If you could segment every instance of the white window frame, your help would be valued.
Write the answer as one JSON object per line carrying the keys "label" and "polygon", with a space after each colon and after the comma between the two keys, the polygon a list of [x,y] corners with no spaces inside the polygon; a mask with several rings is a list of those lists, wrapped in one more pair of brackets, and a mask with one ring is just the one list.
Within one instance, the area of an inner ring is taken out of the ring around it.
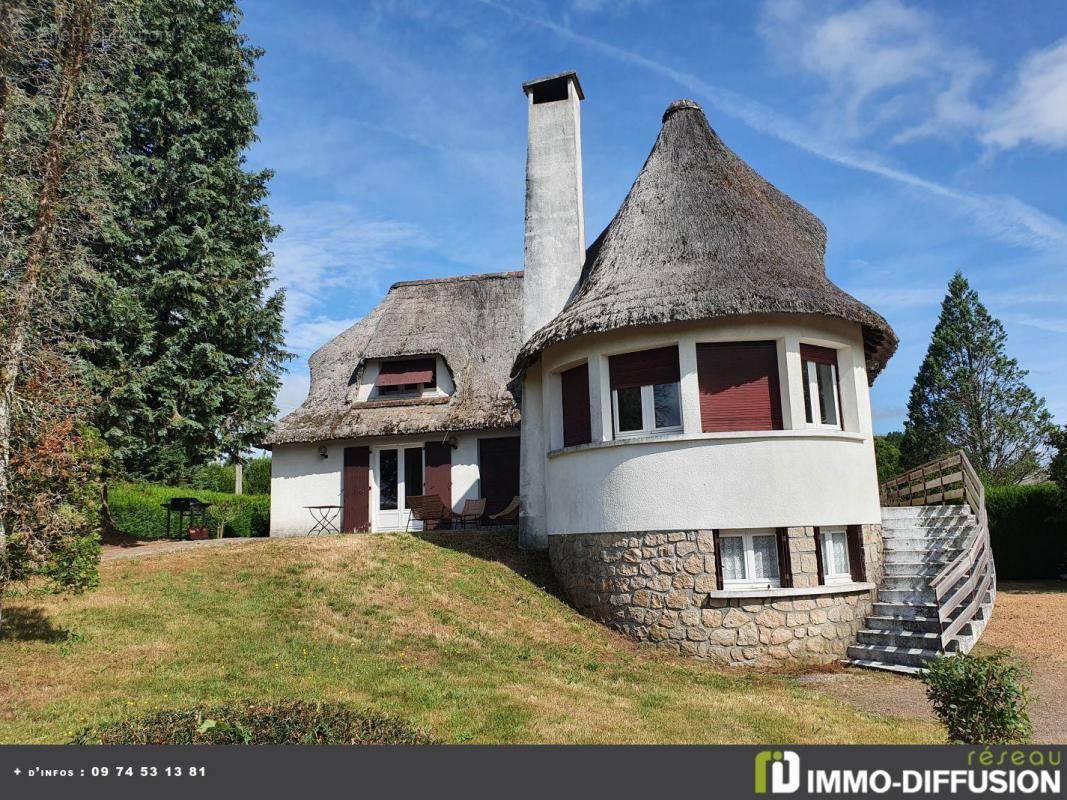
{"label": "white window frame", "polygon": [[[820,528],[820,544],[822,548],[823,576],[825,585],[835,585],[852,583],[851,564],[847,531],[847,526],[826,526]],[[845,572],[831,572],[833,567],[832,560],[833,549],[831,544],[832,538],[839,535],[844,543],[845,561]]]}
{"label": "white window frame", "polygon": [[[725,530],[719,532],[720,546],[723,539],[730,538],[740,538],[743,543],[744,566],[746,578],[742,579],[727,579],[725,573],[725,565],[720,565],[720,570],[723,575],[723,589],[738,588],[755,588],[760,589],[781,587],[781,565],[778,552],[777,530],[771,529],[755,529],[753,530]],[[754,575],[755,556],[753,539],[758,536],[770,536],[774,541],[774,551],[778,574],[771,578],[758,578],[748,577]]]}
{"label": "white window frame", "polygon": [[833,423],[822,423],[821,401],[818,389],[817,362],[803,358],[802,362],[805,381],[810,402],[812,417],[811,421],[805,420],[805,424],[809,427],[833,430],[843,430],[841,402],[841,394],[839,388],[837,369],[836,365],[830,364],[832,384],[834,394],[837,422]]}
{"label": "white window frame", "polygon": [[622,439],[658,435],[682,431],[684,427],[682,394],[680,381],[675,383],[678,387],[678,405],[679,417],[683,424],[664,427],[655,427],[655,411],[654,388],[653,384],[641,386],[642,428],[635,430],[621,431],[619,428],[618,389],[612,389],[612,422],[615,439]]}

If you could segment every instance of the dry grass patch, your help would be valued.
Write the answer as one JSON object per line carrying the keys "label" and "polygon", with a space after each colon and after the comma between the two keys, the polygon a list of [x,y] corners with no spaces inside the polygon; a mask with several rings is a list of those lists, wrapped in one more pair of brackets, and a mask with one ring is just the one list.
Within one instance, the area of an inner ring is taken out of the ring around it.
{"label": "dry grass patch", "polygon": [[60,742],[81,726],[129,716],[133,710],[163,709],[252,697],[264,700],[339,700],[407,719],[440,740],[454,742],[878,742],[937,741],[935,727],[862,711],[800,686],[791,677],[717,669],[707,664],[661,655],[584,618],[553,594],[554,584],[544,559],[523,555],[509,535],[441,534],[418,538],[406,535],[323,537],[267,543],[257,547],[188,551],[103,565],[100,590],[71,600],[29,592],[13,601],[14,610],[28,619],[21,633],[0,641],[0,742]]}

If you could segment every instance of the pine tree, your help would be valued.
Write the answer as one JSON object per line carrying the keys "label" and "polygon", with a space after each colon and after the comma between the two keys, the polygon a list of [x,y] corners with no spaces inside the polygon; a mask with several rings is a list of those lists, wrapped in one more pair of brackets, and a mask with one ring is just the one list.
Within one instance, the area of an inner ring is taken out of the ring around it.
{"label": "pine tree", "polygon": [[235,457],[260,441],[269,427],[284,359],[282,323],[283,295],[271,290],[271,255],[267,247],[277,233],[264,203],[270,172],[246,170],[244,153],[254,140],[258,113],[250,84],[255,80],[254,63],[261,54],[238,31],[240,14],[234,0],[143,0],[138,9],[145,46],[127,77],[122,172],[114,188],[120,208],[116,224],[108,228],[101,244],[104,276],[95,287],[95,304],[86,330],[93,342],[85,354],[100,403],[96,422],[112,451],[113,472],[148,479],[178,479],[192,467],[223,454]]}
{"label": "pine tree", "polygon": [[1024,383],[1027,373],[1005,351],[1006,334],[1002,324],[992,317],[959,271],[950,282],[930,344],[911,391],[901,450],[904,467],[911,467],[956,449],[963,449],[984,478],[1001,484],[1019,481],[1039,466],[1053,424],[1044,402]]}

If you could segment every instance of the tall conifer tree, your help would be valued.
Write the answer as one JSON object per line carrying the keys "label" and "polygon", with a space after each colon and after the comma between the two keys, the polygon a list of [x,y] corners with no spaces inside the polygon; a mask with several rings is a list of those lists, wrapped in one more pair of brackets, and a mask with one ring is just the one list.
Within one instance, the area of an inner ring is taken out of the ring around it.
{"label": "tall conifer tree", "polygon": [[101,246],[104,264],[89,332],[94,341],[86,354],[100,402],[97,423],[112,451],[115,472],[151,479],[181,478],[189,468],[219,455],[236,456],[259,441],[269,426],[283,362],[282,295],[272,291],[269,243],[277,235],[265,203],[270,172],[247,170],[244,153],[254,140],[258,114],[250,84],[255,80],[254,63],[261,54],[238,30],[240,15],[235,0],[141,0],[140,25],[145,42],[125,87],[123,171],[115,189],[120,207],[117,224],[108,228]]}
{"label": "tall conifer tree", "polygon": [[983,476],[996,482],[1015,483],[1039,467],[1053,423],[1043,401],[1024,383],[1027,372],[1005,353],[1006,334],[1002,324],[992,317],[959,271],[950,282],[930,344],[911,391],[901,450],[903,464],[908,468],[956,449],[963,449]]}

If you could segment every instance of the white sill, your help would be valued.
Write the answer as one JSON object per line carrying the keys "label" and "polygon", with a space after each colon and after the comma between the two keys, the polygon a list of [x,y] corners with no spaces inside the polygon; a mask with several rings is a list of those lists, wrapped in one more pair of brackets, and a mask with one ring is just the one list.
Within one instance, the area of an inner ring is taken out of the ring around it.
{"label": "white sill", "polygon": [[875,588],[875,584],[868,582],[850,582],[840,584],[822,585],[814,587],[786,588],[740,589],[729,589],[713,591],[707,594],[711,598],[727,599],[732,598],[751,598],[768,597],[781,598],[811,596],[869,591]]}
{"label": "white sill", "polygon": [[672,426],[667,428],[635,431],[617,431],[614,435],[616,440],[630,440],[648,438],[661,438],[668,435],[682,432],[682,426]]}
{"label": "white sill", "polygon": [[743,440],[751,441],[760,440],[788,439],[828,440],[854,442],[865,442],[868,437],[864,434],[833,429],[804,428],[793,430],[744,431],[686,433],[682,432],[642,435],[559,448],[548,451],[547,456],[551,458],[571,453],[612,447],[657,444],[668,442],[706,442],[710,444]]}

